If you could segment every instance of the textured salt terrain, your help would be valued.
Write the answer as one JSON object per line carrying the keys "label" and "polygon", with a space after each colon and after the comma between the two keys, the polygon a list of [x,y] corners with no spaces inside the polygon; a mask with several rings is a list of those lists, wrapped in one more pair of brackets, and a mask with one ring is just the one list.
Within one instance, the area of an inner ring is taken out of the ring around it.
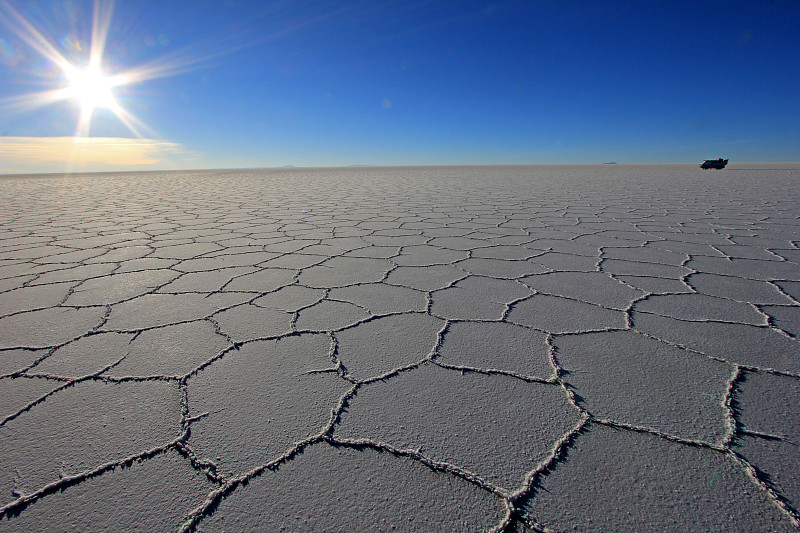
{"label": "textured salt terrain", "polygon": [[800,520],[800,165],[751,164],[706,173],[690,165],[385,168],[173,172],[75,176],[0,177],[0,531],[589,531],[799,531]]}

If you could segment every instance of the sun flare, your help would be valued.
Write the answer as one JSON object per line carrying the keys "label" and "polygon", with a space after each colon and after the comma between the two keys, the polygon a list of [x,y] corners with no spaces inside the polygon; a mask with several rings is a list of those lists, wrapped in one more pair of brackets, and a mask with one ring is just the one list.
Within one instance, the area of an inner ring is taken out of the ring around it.
{"label": "sun flare", "polygon": [[[95,110],[105,109],[109,111],[102,119],[107,124],[108,118],[116,118],[136,137],[142,139],[159,137],[154,131],[126,108],[126,101],[133,101],[131,89],[124,91],[123,101],[117,100],[117,89],[149,80],[168,77],[191,71],[212,59],[235,52],[256,42],[214,48],[213,52],[201,55],[193,53],[179,52],[153,59],[134,68],[121,71],[118,63],[106,55],[109,33],[115,1],[95,0],[91,20],[91,36],[82,35],[73,28],[64,38],[55,38],[53,32],[40,30],[8,1],[0,0],[0,30],[11,32],[50,63],[46,68],[37,68],[31,72],[41,72],[48,85],[55,80],[51,73],[61,73],[56,82],[58,86],[39,91],[0,98],[0,113],[25,111],[60,102],[75,102],[79,110],[74,136],[78,138],[91,137]],[[0,39],[0,46],[7,42]]]}
{"label": "sun flare", "polygon": [[98,108],[105,108],[114,109],[117,105],[113,92],[113,88],[116,84],[113,77],[106,76],[99,68],[91,66],[83,69],[70,66],[65,69],[65,75],[69,83],[68,89],[69,97],[79,102],[83,111],[91,111]]}
{"label": "sun flare", "polygon": [[7,109],[28,109],[61,101],[75,101],[80,109],[74,137],[84,138],[91,135],[94,112],[98,109],[107,109],[137,138],[158,137],[149,128],[120,104],[114,94],[116,88],[152,78],[171,75],[167,67],[141,67],[135,71],[109,73],[104,55],[113,7],[113,3],[94,2],[91,39],[79,49],[86,51],[85,61],[73,63],[60,51],[60,41],[55,42],[36,28],[10,5],[0,0],[0,22],[9,28],[55,66],[63,75],[61,88],[26,94],[0,100],[0,111]]}

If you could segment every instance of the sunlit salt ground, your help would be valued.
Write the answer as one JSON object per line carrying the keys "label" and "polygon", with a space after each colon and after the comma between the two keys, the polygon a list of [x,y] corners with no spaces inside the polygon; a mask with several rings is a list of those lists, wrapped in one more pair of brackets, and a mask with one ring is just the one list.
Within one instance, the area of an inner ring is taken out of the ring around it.
{"label": "sunlit salt ground", "polygon": [[800,164],[731,164],[724,171],[702,171],[695,165],[624,165],[246,170],[0,178],[0,531],[445,531],[797,531],[800,506]]}

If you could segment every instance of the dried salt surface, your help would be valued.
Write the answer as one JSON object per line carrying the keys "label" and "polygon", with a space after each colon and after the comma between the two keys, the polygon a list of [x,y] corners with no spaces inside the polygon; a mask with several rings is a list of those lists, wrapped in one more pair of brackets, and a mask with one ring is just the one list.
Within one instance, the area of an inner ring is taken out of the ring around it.
{"label": "dried salt surface", "polygon": [[551,231],[534,229],[529,230],[536,239],[526,243],[522,243],[524,247],[544,252],[548,251],[552,251],[594,258],[598,256],[598,248],[593,246],[578,243],[571,240],[575,238],[577,234],[570,234],[560,231]]}
{"label": "dried salt surface", "polygon": [[567,400],[559,387],[541,383],[527,383],[512,377],[472,372],[461,373],[428,364],[385,381],[364,385],[350,403],[334,436],[338,439],[358,441],[364,439],[387,444],[400,450],[415,450],[424,457],[469,471],[511,493],[523,485],[527,473],[548,456],[550,449],[578,420],[578,412]]}
{"label": "dried salt surface", "polygon": [[0,338],[0,348],[28,347],[35,348],[52,347],[83,336],[102,324],[106,310],[97,307],[76,309],[72,308],[55,306],[50,308],[10,315],[0,318],[0,330],[3,334]]}
{"label": "dried salt surface", "polygon": [[[92,477],[63,491],[49,494],[39,499],[18,516],[0,523],[0,531],[118,531],[127,529],[143,531],[174,531],[179,528],[192,508],[200,505],[214,485],[201,471],[196,470],[175,451],[169,451],[141,462],[135,461],[129,466],[116,468],[98,477]],[[101,501],[112,501],[114,506],[96,505]],[[181,494],[181,498],[176,498],[174,494]]]}
{"label": "dried salt surface", "polygon": [[34,401],[63,386],[63,383],[59,381],[39,378],[29,378],[26,376],[15,379],[6,379],[0,380],[0,396],[2,399],[2,411],[0,411],[0,417],[5,418],[16,414]]}
{"label": "dried salt surface", "polygon": [[292,313],[313,305],[317,303],[325,297],[325,291],[322,289],[312,289],[297,285],[286,286],[255,299],[252,303],[260,307],[271,308]]}
{"label": "dried salt surface", "polygon": [[0,309],[6,314],[45,308],[59,305],[69,294],[70,289],[76,285],[75,281],[66,283],[56,283],[47,285],[22,287],[16,288],[0,293]]}
{"label": "dried salt surface", "polygon": [[757,372],[747,372],[737,386],[733,405],[738,415],[738,419],[741,429],[744,433],[734,444],[734,450],[753,464],[766,476],[770,485],[796,509],[800,506],[800,420],[800,412],[797,407],[800,403],[800,381],[790,377]]}
{"label": "dried salt surface", "polygon": [[18,349],[3,351],[0,357],[0,376],[9,375],[22,371],[33,364],[39,359],[47,354],[47,350],[35,350]]}
{"label": "dried salt surface", "polygon": [[39,363],[26,371],[27,375],[36,375],[68,377],[73,379],[99,372],[128,355],[133,334],[127,333],[100,333],[95,335],[85,336],[57,348]]}
{"label": "dried salt surface", "polygon": [[321,443],[312,446],[276,471],[268,471],[232,493],[212,516],[201,524],[199,531],[278,531],[282,530],[344,532],[359,531],[438,531],[445,524],[448,531],[485,531],[502,521],[505,511],[501,499],[455,476],[433,470],[414,460],[371,449],[334,447]]}
{"label": "dried salt surface", "polygon": [[744,302],[756,304],[792,305],[794,302],[786,295],[781,292],[777,286],[764,281],[753,280],[736,277],[699,273],[690,275],[687,279],[687,283],[699,293],[722,298],[728,298]]}
{"label": "dried salt surface", "polygon": [[146,294],[132,300],[128,300],[113,307],[107,321],[103,326],[104,330],[134,331],[180,323],[208,317],[218,311],[239,304],[248,299],[247,295],[235,294],[213,294],[205,295],[198,293],[183,293],[181,294]]}
{"label": "dried salt surface", "polygon": [[613,278],[637,289],[654,294],[681,293],[687,293],[692,292],[691,288],[687,285],[682,280],[643,276],[614,275]]}
{"label": "dried salt surface", "polygon": [[800,456],[798,452],[797,433],[792,441],[787,439],[782,440],[766,438],[744,434],[740,436],[732,443],[731,448],[748,462],[756,467],[769,486],[795,510],[800,506]]}
{"label": "dried salt surface", "polygon": [[543,266],[553,271],[559,271],[566,272],[570,271],[585,272],[595,271],[598,260],[596,257],[590,257],[577,254],[555,252],[549,251],[534,257],[529,261]]}
{"label": "dried salt surface", "polygon": [[741,277],[760,280],[785,280],[800,281],[800,274],[797,263],[759,259],[737,258],[693,257],[685,266],[701,272]]}
{"label": "dried salt surface", "polygon": [[429,245],[419,245],[415,246],[405,246],[399,256],[393,257],[392,262],[401,266],[419,266],[448,265],[462,259],[466,259],[469,255],[467,251],[456,251]]}
{"label": "dried salt surface", "polygon": [[720,445],[729,431],[724,403],[733,369],[731,365],[696,355],[629,331],[612,331],[559,337],[552,342],[557,350],[556,356],[564,374],[563,379],[575,394],[579,404],[585,407],[595,417],[639,427],[648,427],[663,433]]}
{"label": "dried salt surface", "polygon": [[800,261],[800,165],[737,165],[715,174],[688,165],[392,168],[173,172],[72,177],[0,177],[0,531],[115,530],[353,529],[546,531],[551,530],[800,530],[798,427]]}
{"label": "dried salt surface", "polygon": [[652,277],[658,277],[678,280],[685,275],[692,273],[692,270],[682,266],[675,266],[670,264],[650,262],[609,259],[604,259],[601,265],[602,271],[606,272],[613,275],[636,275]]}
{"label": "dried salt surface", "polygon": [[576,272],[557,272],[526,277],[520,281],[540,293],[567,297],[615,309],[623,310],[629,308],[633,301],[644,295],[644,291],[631,288],[603,273],[597,272],[580,273]]}
{"label": "dried salt surface", "polygon": [[299,278],[301,283],[310,287],[340,287],[362,282],[379,282],[391,268],[391,262],[379,259],[334,257],[325,262],[307,269],[302,272]]}
{"label": "dried salt surface", "polygon": [[640,332],[686,349],[690,349],[715,358],[744,366],[774,370],[791,373],[796,375],[800,374],[800,343],[766,326],[759,327],[746,324],[739,324],[697,321],[684,321],[650,314],[633,312],[632,317],[633,327]]}
{"label": "dried salt surface", "polygon": [[143,331],[130,341],[125,359],[104,373],[104,375],[121,378],[132,376],[154,377],[165,376],[183,376],[215,356],[231,344],[223,335],[216,332],[212,322],[201,320]]}
{"label": "dried salt surface", "polygon": [[425,314],[414,314],[393,315],[379,318],[339,332],[336,336],[338,343],[337,356],[347,374],[360,380],[378,377],[390,373],[394,369],[420,362],[431,354],[437,344],[439,332],[443,329],[444,321]]}
{"label": "dried salt surface", "polygon": [[574,333],[625,327],[625,315],[621,311],[607,308],[561,297],[542,294],[536,294],[516,304],[508,315],[508,322],[524,325],[552,333]]}
{"label": "dried salt surface", "polygon": [[217,291],[237,277],[257,271],[258,267],[248,266],[246,267],[231,267],[213,271],[191,272],[185,274],[158,289],[159,293],[176,293],[204,291],[205,290]]}
{"label": "dried salt surface", "polygon": [[213,251],[220,250],[221,247],[212,243],[191,243],[166,246],[159,246],[152,255],[154,257],[172,259],[190,259]]}
{"label": "dried salt surface", "polygon": [[785,437],[796,444],[800,441],[800,413],[796,408],[800,403],[800,383],[791,377],[764,373],[756,373],[748,372],[737,386],[737,392],[735,396],[736,408],[739,412],[738,420],[742,428],[756,432]]}
{"label": "dried salt surface", "polygon": [[238,253],[236,249],[230,249],[230,253],[219,255],[229,249],[223,248],[221,251],[213,252],[198,258],[192,259],[188,259],[178,262],[173,268],[178,271],[187,273],[198,272],[206,272],[221,269],[244,266],[248,267],[259,266],[279,256],[278,254],[266,252]]}
{"label": "dried salt surface", "polygon": [[[152,257],[145,257],[141,258],[122,261],[114,272],[116,274],[146,271],[163,268],[171,268],[179,261],[175,260],[163,259]],[[176,276],[180,273],[179,272],[175,272]]]}
{"label": "dried salt surface", "polygon": [[256,272],[237,277],[229,282],[223,289],[227,291],[261,292],[274,291],[292,283],[296,272],[291,270],[274,268],[266,268]]}
{"label": "dried salt surface", "polygon": [[[107,251],[84,260],[84,264],[103,263],[118,263],[140,258],[144,257],[151,253],[152,249],[146,246],[126,246],[119,248],[112,248]],[[87,250],[81,250],[77,252],[87,252]],[[101,252],[102,248],[96,251]],[[90,253],[94,250],[88,250]]]}
{"label": "dried salt surface", "polygon": [[46,285],[62,282],[76,282],[95,277],[109,275],[115,268],[115,264],[91,264],[89,265],[78,265],[73,268],[68,268],[43,273],[34,280],[29,282],[29,286]]}
{"label": "dried salt surface", "polygon": [[756,308],[751,305],[722,298],[713,297],[700,294],[680,294],[676,295],[655,295],[637,303],[634,308],[639,311],[685,320],[708,322],[713,321],[724,321],[755,325],[766,325],[766,316],[758,312]]}
{"label": "dried salt surface", "polygon": [[453,266],[447,265],[443,266],[399,267],[390,272],[386,280],[388,284],[407,287],[423,291],[429,291],[446,288],[458,280],[465,278],[468,275],[462,270]]}
{"label": "dried salt surface", "polygon": [[756,490],[751,479],[736,461],[715,450],[677,444],[646,433],[630,432],[603,426],[593,426],[585,433],[577,436],[565,454],[563,460],[538,480],[531,498],[523,504],[524,509],[538,522],[556,530],[649,532],[654,531],[796,531],[764,492]]}
{"label": "dried salt surface", "polygon": [[787,333],[796,339],[800,338],[800,307],[796,306],[763,306],[762,311],[770,316],[773,325]]}
{"label": "dried salt surface", "polygon": [[436,316],[466,320],[498,320],[502,319],[508,304],[531,295],[531,291],[524,285],[510,280],[502,280],[470,276],[457,282],[453,286],[432,293],[432,304],[431,313]]}
{"label": "dried salt surface", "polygon": [[320,334],[304,334],[275,341],[257,341],[229,353],[188,380],[189,394],[189,411],[192,416],[204,416],[192,424],[192,434],[189,444],[196,453],[216,465],[220,472],[240,474],[279,458],[296,443],[317,434],[327,423],[338,400],[352,385],[334,372],[316,373],[312,371],[334,366],[328,355],[330,348],[330,337]]}
{"label": "dried salt surface", "polygon": [[40,403],[4,424],[0,429],[0,447],[3,451],[3,461],[0,465],[0,501],[7,504],[18,495],[29,495],[67,476],[75,476],[110,462],[123,459],[167,443],[180,435],[180,398],[176,384],[156,381],[144,382],[107,383],[97,381],[85,381],[55,392]]}
{"label": "dried salt surface", "polygon": [[290,269],[298,271],[307,269],[325,262],[328,258],[327,256],[295,253],[289,253],[282,255],[278,255],[263,261],[258,265],[273,269]]}
{"label": "dried salt surface", "polygon": [[394,286],[381,283],[369,284],[356,285],[331,290],[328,296],[330,299],[348,302],[359,306],[374,314],[402,313],[412,311],[424,312],[426,308],[426,293],[411,288]]}
{"label": "dried salt surface", "polygon": [[277,309],[260,307],[254,304],[243,304],[217,313],[213,317],[221,332],[236,342],[250,341],[262,338],[280,336],[290,331],[292,322],[293,314]]}
{"label": "dried salt surface", "polygon": [[543,255],[520,246],[502,245],[490,246],[492,247],[476,248],[472,253],[472,257],[481,258],[503,260],[524,260]]}
{"label": "dried salt surface", "polygon": [[116,303],[133,298],[153,291],[177,278],[181,274],[168,269],[146,269],[141,271],[116,274],[89,279],[79,284],[64,302],[69,305],[103,305]]}
{"label": "dried salt surface", "polygon": [[538,274],[550,271],[545,266],[535,264],[531,261],[524,261],[473,257],[465,260],[454,263],[457,267],[462,269],[471,274],[489,277],[499,279],[516,279],[526,275]]}
{"label": "dried salt surface", "polygon": [[437,360],[445,364],[478,369],[486,371],[497,370],[540,379],[549,379],[555,370],[550,362],[546,334],[517,325],[495,322],[457,322],[451,324],[444,336]]}
{"label": "dried salt surface", "polygon": [[655,248],[648,248],[641,245],[636,247],[617,248],[607,247],[603,247],[603,258],[621,260],[680,266],[689,259],[689,254],[681,253]]}
{"label": "dried salt surface", "polygon": [[325,331],[337,330],[352,325],[356,324],[371,316],[365,309],[350,303],[325,300],[319,302],[300,311],[295,325],[298,330]]}
{"label": "dried salt surface", "polygon": [[[35,276],[29,275],[31,276],[20,276],[12,278],[0,279],[0,292],[5,293],[14,289],[21,288],[25,286],[25,284],[35,279]],[[0,266],[0,270],[2,270],[3,266]]]}
{"label": "dried salt surface", "polygon": [[795,303],[800,302],[800,282],[784,281],[782,282],[775,282],[775,286],[776,285],[783,290],[782,291],[794,299]]}
{"label": "dried salt surface", "polygon": [[345,257],[376,258],[388,259],[399,254],[400,247],[384,246],[371,245],[341,254]]}

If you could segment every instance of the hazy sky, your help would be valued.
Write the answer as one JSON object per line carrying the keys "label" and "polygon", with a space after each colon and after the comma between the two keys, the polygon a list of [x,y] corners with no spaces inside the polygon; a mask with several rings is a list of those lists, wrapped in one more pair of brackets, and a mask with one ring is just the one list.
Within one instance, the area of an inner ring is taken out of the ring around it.
{"label": "hazy sky", "polygon": [[[259,1],[231,0],[76,2],[0,0],[0,173],[81,170],[302,166],[629,162],[696,162],[721,155],[735,161],[800,161],[800,4],[797,0],[705,1],[402,1]],[[103,73],[80,77],[93,49]]]}

